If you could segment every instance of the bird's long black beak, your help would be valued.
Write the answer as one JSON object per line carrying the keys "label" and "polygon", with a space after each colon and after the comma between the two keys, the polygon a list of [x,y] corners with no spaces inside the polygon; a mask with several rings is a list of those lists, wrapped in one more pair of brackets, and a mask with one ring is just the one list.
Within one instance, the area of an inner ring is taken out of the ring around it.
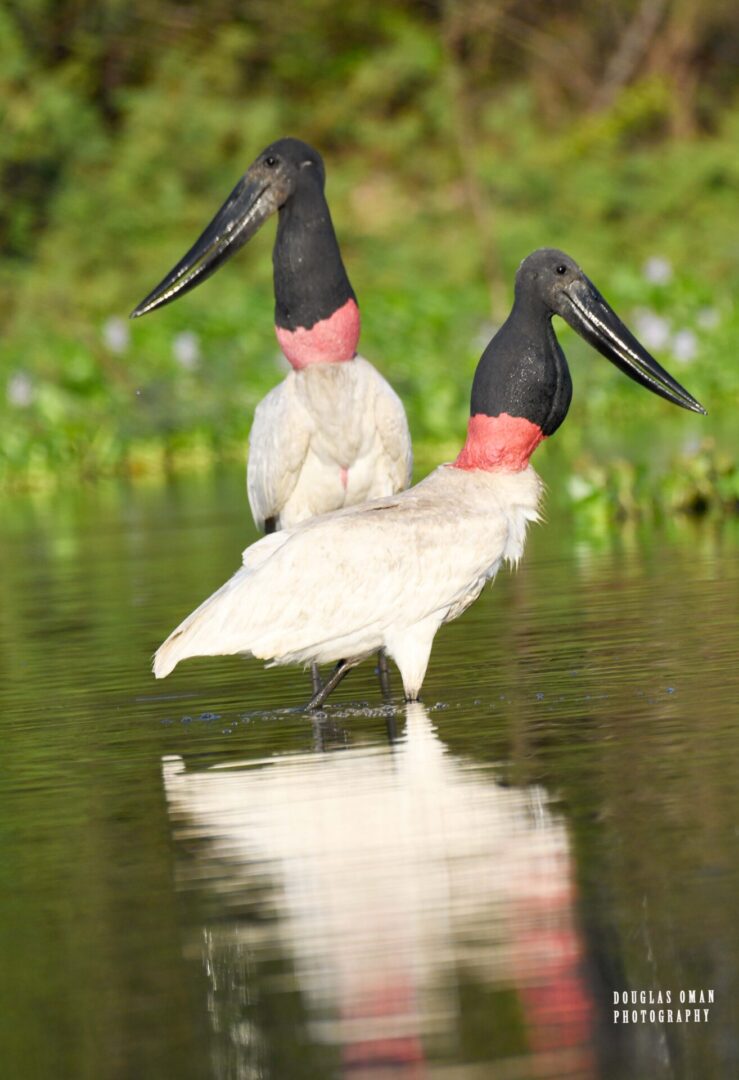
{"label": "bird's long black beak", "polygon": [[209,277],[253,236],[268,217],[280,207],[286,194],[279,183],[270,182],[261,169],[251,167],[235,187],[226,201],[189,251],[130,314],[134,319],[168,303],[192,289]]}
{"label": "bird's long black beak", "polygon": [[656,394],[679,406],[697,413],[706,414],[704,407],[668,373],[639,342],[623,323],[590,280],[583,274],[564,288],[562,293],[563,301],[558,312],[582,337],[632,379]]}

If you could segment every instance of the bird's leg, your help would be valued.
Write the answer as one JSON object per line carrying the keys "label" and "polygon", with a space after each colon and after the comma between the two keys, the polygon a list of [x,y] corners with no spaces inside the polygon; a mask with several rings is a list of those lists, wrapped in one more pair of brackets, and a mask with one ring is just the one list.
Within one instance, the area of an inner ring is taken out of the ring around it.
{"label": "bird's leg", "polygon": [[323,681],[318,666],[315,662],[311,662],[311,670],[312,692],[314,696],[319,693],[323,686]]}
{"label": "bird's leg", "polygon": [[341,681],[350,669],[358,664],[361,658],[345,660],[339,661],[336,665],[333,672],[321,689],[312,697],[305,709],[309,711],[320,708],[330,694]]}
{"label": "bird's leg", "polygon": [[388,703],[391,699],[391,691],[388,660],[384,649],[380,649],[378,652],[377,672],[383,699]]}

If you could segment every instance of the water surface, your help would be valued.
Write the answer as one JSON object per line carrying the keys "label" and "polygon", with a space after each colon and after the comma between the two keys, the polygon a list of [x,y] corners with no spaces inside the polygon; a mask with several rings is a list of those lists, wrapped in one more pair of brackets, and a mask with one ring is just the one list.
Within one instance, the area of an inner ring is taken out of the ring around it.
{"label": "water surface", "polygon": [[[393,701],[383,703],[370,663],[351,673],[319,721],[303,716],[308,677],[232,658],[191,661],[161,684],[149,677],[150,654],[170,629],[237,566],[240,550],[251,537],[240,470],[209,477],[7,499],[0,527],[0,709],[3,721],[0,1045],[7,1077],[255,1078],[726,1077],[739,1074],[737,961],[738,587],[736,526],[669,522],[659,528],[620,527],[590,536],[581,518],[552,507],[547,525],[534,528],[519,572],[505,572],[468,613],[437,636],[421,706],[404,707],[394,672]],[[713,989],[708,1023],[613,1024],[613,991],[679,992]]]}

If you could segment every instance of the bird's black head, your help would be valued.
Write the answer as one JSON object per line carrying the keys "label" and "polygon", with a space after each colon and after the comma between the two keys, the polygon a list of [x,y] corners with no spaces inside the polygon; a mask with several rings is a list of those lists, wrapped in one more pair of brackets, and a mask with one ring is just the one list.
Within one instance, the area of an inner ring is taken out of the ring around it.
{"label": "bird's black head", "polygon": [[275,200],[278,209],[294,194],[301,184],[306,183],[316,184],[323,190],[325,183],[325,170],[322,158],[318,151],[303,141],[292,137],[285,137],[267,146],[250,166],[245,175],[259,181],[266,189],[272,189],[275,194]]}
{"label": "bird's black head", "polygon": [[701,413],[705,410],[647,351],[631,333],[573,259],[560,250],[547,248],[537,250],[522,261],[516,276],[514,306],[508,318],[483,353],[475,374],[471,399],[471,416],[507,417],[526,421],[545,436],[553,434],[565,418],[571,400],[572,388],[568,365],[552,328],[552,316],[558,314],[595,348],[631,378],[653,392],[684,408]]}
{"label": "bird's black head", "polygon": [[283,209],[297,192],[304,191],[307,198],[324,205],[325,170],[321,156],[314,148],[299,139],[286,137],[271,144],[263,150],[249,167],[226,201],[192,247],[160,283],[133,311],[132,316],[137,317],[168,303],[194,288],[212,274],[250,239],[272,214]]}
{"label": "bird's black head", "polygon": [[656,361],[627,328],[598,290],[573,259],[558,249],[543,248],[536,251],[522,261],[516,276],[516,307],[533,317],[536,311],[560,315],[582,337],[632,379],[656,394],[688,410],[704,413],[703,407]]}
{"label": "bird's black head", "polygon": [[551,248],[543,248],[536,251],[523,260],[518,269],[515,281],[515,290],[516,300],[531,303],[544,308],[551,314],[562,314],[562,295],[573,282],[584,275],[573,259],[560,250]]}

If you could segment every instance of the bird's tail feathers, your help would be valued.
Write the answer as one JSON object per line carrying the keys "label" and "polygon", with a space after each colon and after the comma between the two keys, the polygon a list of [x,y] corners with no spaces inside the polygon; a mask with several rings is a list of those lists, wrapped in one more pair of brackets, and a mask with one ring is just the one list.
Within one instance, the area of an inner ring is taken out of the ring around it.
{"label": "bird's tail feathers", "polygon": [[153,661],[153,673],[157,679],[166,677],[181,660],[196,656],[224,655],[239,651],[248,656],[248,648],[231,648],[226,628],[229,624],[234,607],[236,586],[246,573],[242,569],[220,589],[207,599],[176,628],[156,651]]}
{"label": "bird's tail feathers", "polygon": [[154,654],[152,668],[154,675],[157,679],[165,678],[175,667],[180,660],[185,658],[185,644],[182,640],[183,634],[180,630],[175,630],[166,640]]}

